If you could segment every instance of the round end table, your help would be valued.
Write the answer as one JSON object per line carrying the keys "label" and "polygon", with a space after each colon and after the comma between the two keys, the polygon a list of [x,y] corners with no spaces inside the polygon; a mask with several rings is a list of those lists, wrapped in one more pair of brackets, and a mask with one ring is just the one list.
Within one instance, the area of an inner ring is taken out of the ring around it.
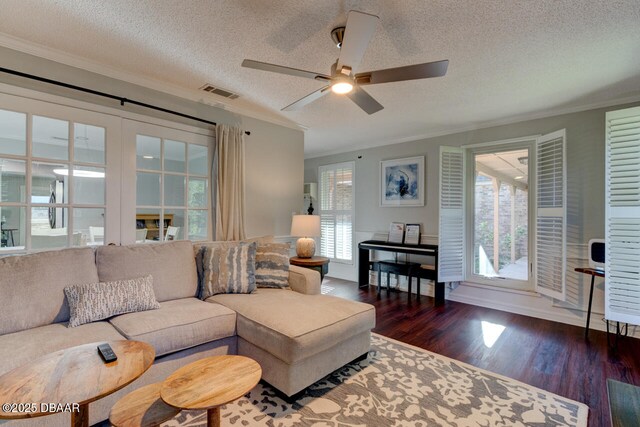
{"label": "round end table", "polygon": [[208,357],[184,366],[165,379],[161,386],[160,395],[165,403],[175,408],[189,410],[207,410],[207,426],[212,427],[220,427],[220,407],[241,397],[255,387],[261,378],[262,372],[260,365],[252,359],[243,356],[229,355]]}

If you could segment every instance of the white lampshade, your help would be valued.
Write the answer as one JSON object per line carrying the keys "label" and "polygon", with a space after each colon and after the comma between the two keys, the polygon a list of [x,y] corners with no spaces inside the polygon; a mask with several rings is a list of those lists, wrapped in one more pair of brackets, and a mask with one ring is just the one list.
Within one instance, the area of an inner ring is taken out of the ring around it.
{"label": "white lampshade", "polygon": [[290,235],[300,237],[318,237],[321,235],[320,222],[320,216],[316,215],[293,215]]}

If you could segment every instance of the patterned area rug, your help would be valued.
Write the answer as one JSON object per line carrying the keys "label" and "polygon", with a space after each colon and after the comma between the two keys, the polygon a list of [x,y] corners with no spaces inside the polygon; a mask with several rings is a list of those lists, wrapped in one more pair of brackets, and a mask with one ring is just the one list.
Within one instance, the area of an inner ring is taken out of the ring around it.
{"label": "patterned area rug", "polygon": [[[455,426],[459,427],[484,426],[587,426],[588,407],[583,404],[499,375],[378,335],[373,333],[371,350],[366,360],[348,365],[326,377],[307,389],[295,403],[290,404],[279,398],[272,388],[261,383],[243,398],[222,408],[222,426],[315,426],[319,427],[330,426],[340,427],[355,426]],[[205,412],[184,411],[163,425],[189,427],[206,426]]]}

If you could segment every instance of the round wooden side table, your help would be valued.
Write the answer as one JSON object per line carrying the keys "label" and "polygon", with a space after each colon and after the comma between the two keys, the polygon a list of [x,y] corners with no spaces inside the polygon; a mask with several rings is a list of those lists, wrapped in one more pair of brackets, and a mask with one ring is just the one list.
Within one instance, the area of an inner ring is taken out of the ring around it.
{"label": "round wooden side table", "polygon": [[70,409],[72,426],[88,426],[89,418],[89,404],[124,387],[142,375],[153,363],[155,356],[155,349],[147,343],[127,340],[109,341],[109,343],[118,358],[115,362],[104,363],[98,352],[97,347],[101,342],[82,345],[51,353],[8,372],[0,377],[0,402],[8,402],[34,405],[27,411],[10,411],[0,410],[0,419],[32,418],[52,414],[51,408],[40,404],[45,403],[78,405]]}
{"label": "round wooden side table", "polygon": [[220,407],[241,397],[255,387],[261,378],[262,372],[260,365],[252,359],[243,356],[229,355],[208,357],[184,366],[165,379],[161,386],[160,395],[165,403],[178,409],[193,410],[207,410],[207,427],[217,427],[221,426],[220,413]]}
{"label": "round wooden side table", "polygon": [[162,383],[154,383],[135,390],[122,398],[115,404],[111,410],[109,418],[110,423],[115,427],[155,427],[172,418],[180,412],[180,409],[167,405],[161,400],[160,393]]}
{"label": "round wooden side table", "polygon": [[329,258],[317,256],[314,256],[310,258],[290,257],[290,264],[305,268],[313,269],[319,272],[321,276],[321,283],[326,273],[327,275],[328,271],[329,262],[330,262]]}

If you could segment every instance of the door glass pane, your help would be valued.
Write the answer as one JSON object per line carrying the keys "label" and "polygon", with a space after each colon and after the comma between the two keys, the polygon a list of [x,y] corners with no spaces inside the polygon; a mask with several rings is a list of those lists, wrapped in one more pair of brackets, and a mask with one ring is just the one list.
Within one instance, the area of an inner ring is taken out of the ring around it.
{"label": "door glass pane", "polygon": [[160,209],[156,209],[138,208],[136,214],[136,243],[151,243],[155,241],[159,241],[160,232],[163,228],[160,223]]}
{"label": "door glass pane", "polygon": [[27,118],[26,114],[3,110],[0,110],[0,153],[4,154],[19,155],[26,156],[26,124]]}
{"label": "door glass pane", "polygon": [[0,202],[26,202],[26,186],[25,161],[20,160],[0,159]]}
{"label": "door glass pane", "polygon": [[76,123],[74,125],[74,161],[102,164],[105,164],[105,128]]}
{"label": "door glass pane", "polygon": [[188,207],[193,208],[206,208],[208,199],[208,183],[206,179],[194,178],[189,178],[188,197]]}
{"label": "door glass pane", "polygon": [[160,174],[138,172],[137,174],[136,193],[137,205],[148,206],[160,206]]}
{"label": "door glass pane", "polygon": [[474,273],[483,276],[491,278],[495,277],[527,281],[529,272],[528,263],[528,149],[474,155],[476,174],[474,193]]}
{"label": "door glass pane", "polygon": [[19,248],[24,248],[25,244],[25,240],[26,208],[22,207],[12,207],[2,206],[0,209],[0,250],[7,250]]}
{"label": "door glass pane", "polygon": [[185,206],[185,201],[184,197],[185,195],[185,176],[168,175],[164,175],[164,206]]}
{"label": "door glass pane", "polygon": [[67,203],[68,199],[68,176],[69,172],[68,165],[43,163],[39,162],[32,162],[32,186],[31,193],[33,203]]}
{"label": "door glass pane", "polygon": [[165,240],[169,241],[172,240],[184,240],[185,223],[185,219],[186,211],[183,209],[166,209],[165,212],[165,223],[167,223],[167,227],[165,233]]}
{"label": "door glass pane", "polygon": [[165,140],[164,147],[164,170],[172,172],[186,172],[185,169],[186,166],[185,161],[185,143],[176,141]]}
{"label": "door glass pane", "polygon": [[104,245],[104,240],[105,214],[103,208],[73,208],[73,225],[72,246],[99,245]]}
{"label": "door glass pane", "polygon": [[208,234],[208,211],[204,210],[188,210],[188,218],[189,228],[188,239],[196,241],[201,240],[207,240]]}
{"label": "door glass pane", "polygon": [[105,168],[95,168],[83,166],[74,166],[74,203],[81,204],[105,204]]}
{"label": "door glass pane", "polygon": [[56,207],[34,207],[31,211],[31,248],[36,249],[59,248],[68,246],[67,232],[68,214],[68,209]]}
{"label": "door glass pane", "polygon": [[33,127],[32,131],[33,135],[32,154],[35,157],[63,160],[68,160],[69,156],[69,124],[67,121],[38,116],[33,116]]}
{"label": "door glass pane", "polygon": [[161,166],[160,160],[161,146],[161,142],[160,138],[146,136],[144,135],[137,135],[136,144],[136,152],[137,168],[139,169],[160,170]]}
{"label": "door glass pane", "polygon": [[208,147],[193,144],[189,144],[188,146],[189,166],[188,164],[190,174],[204,175],[205,177],[208,173]]}

